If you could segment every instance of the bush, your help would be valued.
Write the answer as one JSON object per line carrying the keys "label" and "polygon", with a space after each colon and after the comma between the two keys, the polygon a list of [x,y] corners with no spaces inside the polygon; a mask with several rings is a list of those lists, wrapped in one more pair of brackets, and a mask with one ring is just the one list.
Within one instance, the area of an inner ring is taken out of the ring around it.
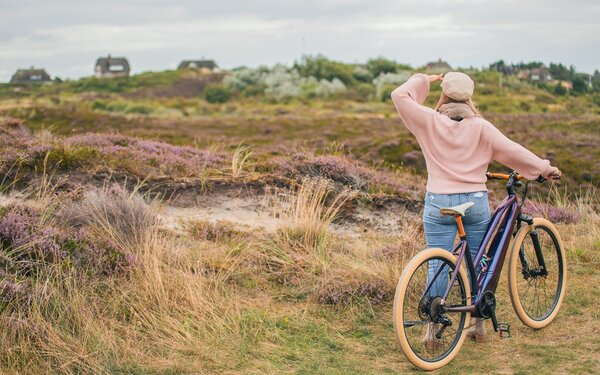
{"label": "bush", "polygon": [[142,105],[130,105],[125,109],[125,113],[142,114],[149,114],[153,112],[152,108]]}
{"label": "bush", "polygon": [[95,101],[92,104],[92,109],[95,110],[106,110],[106,108],[107,104],[105,102],[97,100],[93,100]]}
{"label": "bush", "polygon": [[137,246],[139,247],[149,240],[158,223],[156,215],[139,195],[130,193],[121,186],[113,186],[100,190],[88,190],[80,201],[72,202],[64,206],[60,213],[60,220],[73,228],[87,228],[104,238],[109,238],[122,252],[129,251]]}
{"label": "bush", "polygon": [[369,83],[373,80],[373,76],[369,70],[363,67],[359,66],[355,67],[352,73],[353,76],[357,81],[362,82]]}
{"label": "bush", "polygon": [[586,81],[582,78],[577,78],[572,81],[573,86],[573,92],[576,93],[584,93],[588,92],[588,85]]}
{"label": "bush", "polygon": [[358,84],[355,88],[356,94],[357,94],[359,98],[366,100],[370,100],[374,97],[375,93],[375,88],[372,84],[366,83],[360,83],[362,84]]}
{"label": "bush", "polygon": [[383,73],[378,76],[372,81],[376,88],[376,96],[382,100],[386,100],[389,99],[389,94],[387,90],[384,94],[384,87],[388,89],[392,86],[397,86],[407,81],[410,76],[409,72],[403,71],[405,72],[393,73]]}
{"label": "bush", "polygon": [[342,93],[346,91],[346,86],[339,78],[327,79],[319,79],[312,76],[304,77],[295,69],[291,69],[283,65],[276,65],[269,70],[266,66],[255,69],[241,69],[226,77],[223,83],[230,89],[239,92],[243,97],[254,96],[264,94],[277,101],[283,101],[292,98],[302,97],[306,98],[325,97],[329,97]]}
{"label": "bush", "polygon": [[326,57],[320,55],[318,56],[304,56],[301,62],[294,65],[294,67],[302,77],[313,77],[319,80],[326,80],[331,81],[336,78],[343,82],[346,86],[350,86],[355,83],[355,79],[353,76],[353,67],[349,65],[327,59]]}
{"label": "bush", "polygon": [[322,97],[327,97],[335,95],[346,91],[346,87],[342,81],[336,78],[330,81],[324,80],[320,80],[317,85],[314,91],[317,96]]}
{"label": "bush", "polygon": [[561,96],[563,96],[567,94],[567,89],[559,83],[557,83],[553,90],[554,94]]}
{"label": "bush", "polygon": [[223,85],[211,85],[207,86],[204,92],[204,97],[207,102],[215,104],[216,103],[224,103],[228,101],[231,97],[231,93],[229,89]]}
{"label": "bush", "polygon": [[380,58],[371,59],[367,61],[367,68],[371,73],[373,77],[377,77],[383,73],[395,73],[398,68],[398,64],[391,60],[386,59],[382,57],[378,57]]}
{"label": "bush", "polygon": [[110,112],[124,112],[127,107],[128,104],[123,102],[110,102],[106,104],[105,110],[106,110]]}

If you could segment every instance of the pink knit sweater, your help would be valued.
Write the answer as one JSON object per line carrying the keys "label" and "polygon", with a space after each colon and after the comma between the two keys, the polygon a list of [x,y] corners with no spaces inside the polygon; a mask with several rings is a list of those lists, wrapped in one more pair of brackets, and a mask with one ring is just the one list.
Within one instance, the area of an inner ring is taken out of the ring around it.
{"label": "pink knit sweater", "polygon": [[495,160],[515,170],[528,179],[535,179],[540,175],[547,176],[554,169],[548,160],[543,160],[505,136],[489,122],[480,117],[467,118],[457,122],[442,114],[422,105],[429,92],[430,82],[425,74],[415,74],[405,83],[392,92],[391,97],[404,124],[417,139],[425,158],[428,172],[427,191],[440,194],[462,193],[487,190],[485,173],[491,160]]}

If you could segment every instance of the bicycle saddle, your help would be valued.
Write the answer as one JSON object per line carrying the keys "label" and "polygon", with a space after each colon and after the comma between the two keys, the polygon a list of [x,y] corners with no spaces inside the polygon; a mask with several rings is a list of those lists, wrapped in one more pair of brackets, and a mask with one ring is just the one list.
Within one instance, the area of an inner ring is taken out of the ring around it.
{"label": "bicycle saddle", "polygon": [[474,203],[472,202],[468,202],[463,204],[451,207],[446,207],[440,208],[440,213],[443,215],[450,216],[454,216],[458,215],[463,217],[467,209],[474,205]]}

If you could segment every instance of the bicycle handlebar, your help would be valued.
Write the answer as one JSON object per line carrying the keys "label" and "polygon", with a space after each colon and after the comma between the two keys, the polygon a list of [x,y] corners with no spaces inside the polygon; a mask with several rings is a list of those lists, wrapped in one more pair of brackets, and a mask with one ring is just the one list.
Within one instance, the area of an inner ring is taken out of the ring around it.
{"label": "bicycle handlebar", "polygon": [[[509,180],[511,176],[515,176],[516,180],[520,180],[524,178],[524,177],[514,172],[512,174],[500,173],[490,172],[486,172],[486,176],[488,180],[496,179],[501,180]],[[539,183],[542,183],[548,180],[548,179],[540,175],[535,181]],[[560,180],[560,176],[553,176],[549,179],[554,180]]]}
{"label": "bicycle handlebar", "polygon": [[[507,180],[510,179],[511,175],[512,174],[500,173],[490,172],[486,172],[486,176],[488,180],[495,179],[503,180]],[[517,181],[518,180],[519,180],[523,178],[524,177],[515,173]]]}

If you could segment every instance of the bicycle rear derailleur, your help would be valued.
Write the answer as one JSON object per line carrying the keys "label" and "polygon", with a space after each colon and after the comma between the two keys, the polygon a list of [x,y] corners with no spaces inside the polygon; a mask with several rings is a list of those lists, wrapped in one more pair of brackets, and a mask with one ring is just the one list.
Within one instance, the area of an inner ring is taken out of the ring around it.
{"label": "bicycle rear derailleur", "polygon": [[441,324],[440,329],[434,334],[438,340],[441,339],[442,335],[444,331],[447,327],[452,326],[452,322],[445,314],[444,307],[441,302],[441,297],[437,297],[433,298],[427,296],[422,298],[419,305],[419,315],[422,320],[428,319],[432,322]]}

